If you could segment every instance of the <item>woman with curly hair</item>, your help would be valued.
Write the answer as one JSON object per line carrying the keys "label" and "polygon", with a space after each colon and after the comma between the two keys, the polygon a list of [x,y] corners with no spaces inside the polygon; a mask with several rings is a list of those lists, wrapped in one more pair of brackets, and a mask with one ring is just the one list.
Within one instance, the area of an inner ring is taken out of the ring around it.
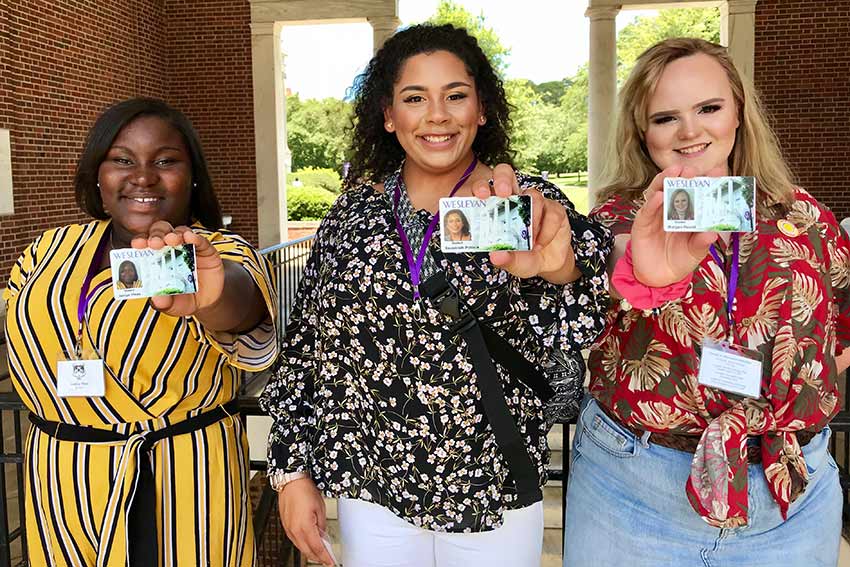
{"label": "woman with curly hair", "polygon": [[[508,136],[509,114],[502,83],[472,36],[451,26],[418,25],[399,32],[379,50],[357,82],[352,166],[346,190],[321,224],[298,296],[278,372],[260,401],[275,420],[270,436],[269,475],[279,494],[280,517],[290,538],[309,556],[330,564],[319,534],[326,527],[322,494],[338,498],[345,567],[468,565],[539,565],[543,530],[541,493],[548,456],[543,404],[546,383],[531,380],[556,352],[574,357],[600,333],[606,300],[604,270],[611,239],[603,228],[575,212],[573,205],[553,184],[513,171]],[[523,192],[533,198],[534,250],[483,254],[441,254],[437,212],[439,199],[451,195],[481,198]]]}

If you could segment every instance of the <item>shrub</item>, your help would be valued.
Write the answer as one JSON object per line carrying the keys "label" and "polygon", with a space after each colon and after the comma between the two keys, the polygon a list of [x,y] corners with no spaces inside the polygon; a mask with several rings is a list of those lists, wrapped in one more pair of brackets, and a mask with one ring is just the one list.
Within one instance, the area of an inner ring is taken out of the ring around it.
{"label": "shrub", "polygon": [[287,175],[289,183],[297,179],[302,182],[304,186],[314,186],[322,188],[336,194],[341,193],[341,179],[338,173],[332,169],[324,168],[314,168],[310,167],[295,171]]}
{"label": "shrub", "polygon": [[287,185],[287,211],[288,219],[293,221],[306,220],[320,220],[327,214],[336,198],[335,194],[321,187],[306,185],[299,187]]}

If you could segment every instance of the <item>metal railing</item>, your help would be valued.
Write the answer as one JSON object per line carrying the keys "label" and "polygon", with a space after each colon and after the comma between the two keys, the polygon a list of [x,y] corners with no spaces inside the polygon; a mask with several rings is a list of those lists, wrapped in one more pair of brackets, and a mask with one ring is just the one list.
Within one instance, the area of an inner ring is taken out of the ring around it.
{"label": "metal railing", "polygon": [[298,286],[308,259],[312,250],[315,234],[303,237],[260,250],[263,256],[267,258],[272,265],[277,283],[277,295],[279,322],[278,328],[279,340],[283,338],[291,309],[297,293]]}

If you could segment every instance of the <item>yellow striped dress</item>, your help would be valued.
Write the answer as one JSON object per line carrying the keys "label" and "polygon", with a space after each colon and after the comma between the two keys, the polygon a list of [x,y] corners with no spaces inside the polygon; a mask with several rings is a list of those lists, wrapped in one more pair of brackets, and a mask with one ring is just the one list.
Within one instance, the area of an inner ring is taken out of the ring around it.
{"label": "yellow striped dress", "polygon": [[[269,318],[254,330],[240,335],[207,331],[195,318],[178,318],[159,313],[145,300],[114,301],[110,269],[101,270],[93,279],[83,334],[83,349],[93,349],[104,358],[105,397],[58,397],[56,390],[57,359],[73,349],[78,325],[77,308],[82,286],[98,244],[111,221],[98,221],[46,231],[26,249],[13,269],[5,293],[10,372],[15,387],[29,410],[45,420],[105,429],[132,436],[130,442],[86,443],[58,440],[34,427],[30,428],[26,448],[26,527],[30,563],[37,566],[126,566],[128,549],[127,508],[136,468],[138,443],[146,431],[158,430],[213,409],[235,398],[240,385],[240,369],[254,371],[268,367],[278,354],[274,323],[276,297],[268,263],[243,238],[229,232],[210,232],[196,225],[195,230],[208,238],[223,258],[241,264],[258,284],[269,310]],[[198,431],[164,439],[153,446],[150,455],[156,487],[156,521],[160,566],[249,566],[255,564],[248,482],[247,438],[238,418],[218,421]]]}

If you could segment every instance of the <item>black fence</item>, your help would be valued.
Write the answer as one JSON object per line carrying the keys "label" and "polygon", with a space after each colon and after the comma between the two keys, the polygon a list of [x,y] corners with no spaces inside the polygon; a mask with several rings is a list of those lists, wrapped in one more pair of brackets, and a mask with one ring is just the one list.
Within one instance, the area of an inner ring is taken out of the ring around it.
{"label": "black fence", "polygon": [[278,332],[279,338],[283,338],[291,307],[294,302],[299,284],[308,258],[312,250],[314,235],[304,237],[267,248],[261,251],[273,266],[277,283],[279,318]]}

